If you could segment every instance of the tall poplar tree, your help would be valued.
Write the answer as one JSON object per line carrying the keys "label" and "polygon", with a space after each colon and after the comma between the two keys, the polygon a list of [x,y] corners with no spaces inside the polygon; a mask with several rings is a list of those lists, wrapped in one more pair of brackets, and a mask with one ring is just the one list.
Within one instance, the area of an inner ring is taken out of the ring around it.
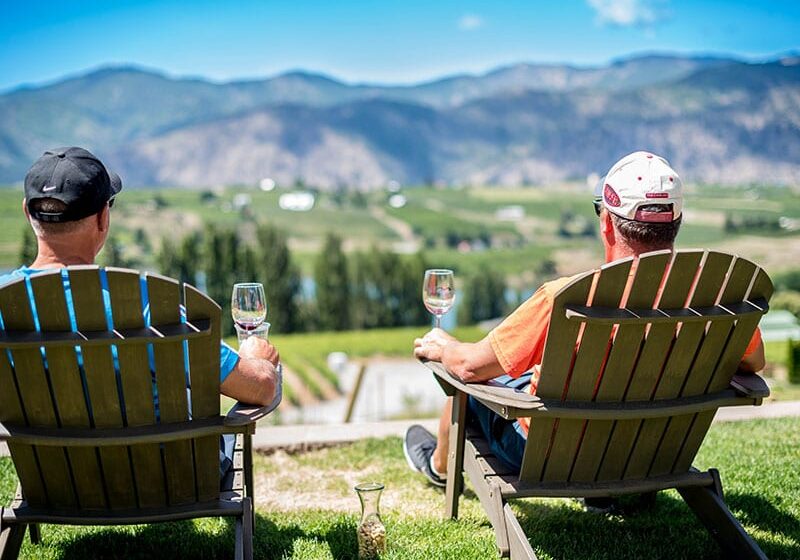
{"label": "tall poplar tree", "polygon": [[314,275],[316,290],[316,298],[320,328],[324,330],[345,330],[351,327],[350,316],[350,285],[347,258],[342,248],[342,240],[334,234],[328,234],[323,247],[315,262]]}

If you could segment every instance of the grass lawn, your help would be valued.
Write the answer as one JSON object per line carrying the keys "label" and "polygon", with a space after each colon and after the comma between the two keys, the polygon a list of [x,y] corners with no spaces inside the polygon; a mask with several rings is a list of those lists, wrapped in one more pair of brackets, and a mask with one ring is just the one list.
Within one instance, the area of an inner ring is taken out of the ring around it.
{"label": "grass lawn", "polygon": [[[407,469],[398,438],[362,441],[349,446],[290,456],[282,453],[256,459],[258,518],[256,528],[256,558],[329,559],[355,558],[358,501],[351,487],[358,481],[376,479],[386,483],[382,507],[389,546],[385,559],[475,559],[494,558],[493,533],[473,493],[467,489],[459,522],[442,521],[443,495]],[[721,471],[727,500],[733,512],[772,560],[797,558],[800,547],[800,473],[797,450],[800,445],[800,418],[714,425],[695,463],[698,468],[718,467]],[[653,509],[609,516],[584,513],[572,500],[526,500],[514,504],[540,558],[722,558],[719,548],[674,491],[660,493]],[[233,557],[233,523],[213,519],[155,525],[106,528],[43,527],[43,544],[34,548],[26,540],[21,557],[32,559],[107,558],[170,558],[219,559]],[[17,482],[9,458],[0,460],[0,503],[8,503]]]}

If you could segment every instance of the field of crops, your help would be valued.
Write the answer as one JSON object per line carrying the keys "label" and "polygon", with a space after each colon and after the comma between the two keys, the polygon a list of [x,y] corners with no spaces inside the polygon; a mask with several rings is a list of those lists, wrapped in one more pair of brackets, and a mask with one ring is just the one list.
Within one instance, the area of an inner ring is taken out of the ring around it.
{"label": "field of crops", "polygon": [[[175,240],[210,223],[223,227],[238,227],[246,237],[256,223],[271,223],[287,231],[293,258],[305,275],[312,275],[313,263],[326,232],[335,232],[344,239],[347,252],[377,246],[405,252],[421,249],[432,266],[453,268],[460,279],[490,269],[504,273],[510,285],[523,292],[533,290],[540,278],[535,271],[549,260],[558,274],[572,274],[601,264],[603,251],[594,232],[595,224],[590,189],[582,184],[567,184],[536,188],[408,188],[403,191],[408,203],[399,209],[389,206],[387,192],[360,194],[317,194],[314,208],[306,213],[279,209],[278,200],[283,191],[264,192],[246,187],[206,191],[182,189],[125,189],[112,211],[112,231],[123,246],[123,253],[144,269],[156,269],[155,256],[163,238]],[[715,248],[751,258],[774,273],[800,262],[800,198],[796,189],[764,187],[721,188],[708,186],[688,188],[684,221],[677,246]],[[338,395],[337,379],[325,364],[328,352],[346,350],[351,357],[409,354],[412,339],[425,329],[399,329],[348,333],[318,333],[288,336],[276,332],[274,338],[292,375],[294,384],[287,384],[286,395],[289,403],[301,404],[304,396],[322,400]],[[21,241],[25,224],[21,209],[21,187],[0,188],[0,270],[18,266]],[[741,220],[755,216],[786,227],[730,230],[725,224],[732,219]],[[513,219],[498,219],[498,215],[514,206]],[[461,332],[467,339],[481,336],[476,329]]]}

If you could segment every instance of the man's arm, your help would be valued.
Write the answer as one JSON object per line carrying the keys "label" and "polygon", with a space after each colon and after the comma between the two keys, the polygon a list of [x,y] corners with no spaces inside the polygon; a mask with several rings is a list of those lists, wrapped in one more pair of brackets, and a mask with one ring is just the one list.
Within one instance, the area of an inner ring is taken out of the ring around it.
{"label": "man's arm", "polygon": [[753,372],[761,371],[766,365],[763,341],[759,341],[757,347],[751,352],[745,355],[740,363],[739,368],[740,371]]}
{"label": "man's arm", "polygon": [[423,358],[435,361],[439,361],[452,373],[464,382],[479,382],[495,378],[505,373],[495,354],[488,337],[476,343],[462,343],[441,329],[433,329],[423,337],[414,341],[414,355],[418,358]]}
{"label": "man's arm", "polygon": [[257,337],[249,337],[242,344],[239,351],[239,360],[231,372],[220,385],[220,392],[225,395],[244,403],[265,406],[271,403],[274,399],[278,377],[276,367],[279,361],[279,355],[276,348],[267,341]]}

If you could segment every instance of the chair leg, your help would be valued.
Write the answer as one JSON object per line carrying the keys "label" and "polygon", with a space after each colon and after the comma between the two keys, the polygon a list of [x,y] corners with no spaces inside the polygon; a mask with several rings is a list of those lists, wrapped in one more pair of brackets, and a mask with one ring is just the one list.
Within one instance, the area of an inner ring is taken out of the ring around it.
{"label": "chair leg", "polygon": [[253,515],[254,508],[253,507],[251,498],[245,497],[242,502],[243,506],[242,526],[243,548],[243,554],[244,560],[253,560],[253,540],[254,536]]}
{"label": "chair leg", "polygon": [[503,511],[505,517],[508,534],[510,553],[510,560],[537,560],[537,557],[530,544],[515,515],[509,504],[505,503]]}
{"label": "chair leg", "polygon": [[457,391],[453,398],[449,442],[446,490],[446,518],[457,519],[458,513],[459,497],[463,489],[463,471],[465,436],[465,428],[467,396],[464,392]]}
{"label": "chair leg", "polygon": [[235,518],[235,547],[234,560],[244,560],[244,545],[243,526],[244,514],[243,516]]}
{"label": "chair leg", "polygon": [[766,556],[753,539],[746,533],[744,529],[731,513],[723,499],[721,483],[717,469],[710,469],[709,472],[714,479],[714,485],[706,487],[678,488],[679,492],[687,504],[731,558],[766,560]]}
{"label": "chair leg", "polygon": [[249,497],[251,502],[251,524],[254,531],[255,525],[255,492],[253,476],[253,457],[252,434],[248,433],[244,436],[244,460],[245,496]]}
{"label": "chair leg", "polygon": [[30,540],[32,544],[36,545],[40,544],[41,540],[41,534],[39,525],[34,523],[29,525],[28,530],[29,528],[29,534]]}
{"label": "chair leg", "polygon": [[0,526],[0,560],[17,560],[24,537],[26,529],[26,524],[14,524]]}

